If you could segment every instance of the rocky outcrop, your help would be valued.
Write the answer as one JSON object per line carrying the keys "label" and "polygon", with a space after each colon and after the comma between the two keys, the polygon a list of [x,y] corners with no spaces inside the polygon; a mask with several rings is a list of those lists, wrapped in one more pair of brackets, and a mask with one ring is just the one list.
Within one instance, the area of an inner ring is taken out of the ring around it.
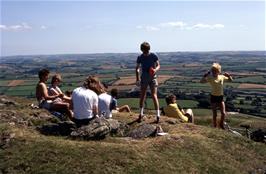
{"label": "rocky outcrop", "polygon": [[143,124],[139,126],[135,129],[133,129],[133,130],[129,132],[128,136],[133,138],[136,139],[144,138],[152,136],[155,136],[156,134],[156,126],[149,124],[145,124],[147,123]]}
{"label": "rocky outcrop", "polygon": [[76,129],[76,126],[74,122],[70,121],[62,121],[64,122],[55,123],[51,123],[45,124],[41,126],[37,127],[37,131],[38,129],[42,134],[47,135],[57,135],[66,136],[70,135],[72,131]]}
{"label": "rocky outcrop", "polygon": [[3,96],[1,96],[0,101],[0,107],[13,106],[18,106],[18,103],[10,99],[6,98]]}
{"label": "rocky outcrop", "polygon": [[72,132],[71,132],[70,136],[75,139],[79,138],[80,139],[88,140],[101,139],[105,138],[107,135],[116,136],[126,136],[128,130],[128,126],[127,125],[123,123],[113,119],[97,118],[95,119],[93,119],[88,125],[80,127]]}

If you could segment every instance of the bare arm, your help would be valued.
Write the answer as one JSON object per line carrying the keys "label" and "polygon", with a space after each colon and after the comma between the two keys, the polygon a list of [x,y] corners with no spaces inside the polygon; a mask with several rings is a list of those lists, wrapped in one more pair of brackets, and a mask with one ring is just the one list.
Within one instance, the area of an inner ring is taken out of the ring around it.
{"label": "bare arm", "polygon": [[99,106],[95,105],[93,107],[93,113],[94,117],[99,117],[98,112],[98,107]]}
{"label": "bare arm", "polygon": [[233,80],[232,76],[228,73],[226,72],[225,71],[224,76],[226,76],[227,77],[229,82],[232,82]]}
{"label": "bare arm", "polygon": [[99,117],[98,112],[98,96],[95,96],[92,110],[94,117]]}
{"label": "bare arm", "polygon": [[155,72],[159,71],[160,67],[160,64],[158,60],[157,60],[155,64],[156,64],[156,68],[155,69],[154,68]]}
{"label": "bare arm", "polygon": [[135,71],[136,75],[136,81],[138,82],[140,79],[140,65],[141,64],[137,63]]}
{"label": "bare arm", "polygon": [[49,96],[48,93],[48,92],[47,88],[45,84],[41,83],[40,85],[39,83],[39,89],[41,94],[45,100],[53,100],[58,97],[63,97],[63,95],[62,94],[58,94]]}
{"label": "bare arm", "polygon": [[210,71],[206,72],[203,76],[200,81],[200,83],[207,83],[208,81],[207,80],[207,76],[211,73],[209,72]]}

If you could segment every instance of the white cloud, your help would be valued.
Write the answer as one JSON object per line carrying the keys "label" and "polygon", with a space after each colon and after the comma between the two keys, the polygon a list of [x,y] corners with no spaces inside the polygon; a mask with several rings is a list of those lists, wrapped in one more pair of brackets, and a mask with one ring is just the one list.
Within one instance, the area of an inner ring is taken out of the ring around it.
{"label": "white cloud", "polygon": [[158,25],[161,27],[171,27],[182,28],[186,26],[187,24],[181,21],[175,21],[177,22],[172,22],[162,23]]}
{"label": "white cloud", "polygon": [[198,23],[193,25],[189,25],[186,23],[182,21],[178,21],[174,22],[168,22],[157,24],[159,25],[150,26],[146,25],[148,26],[139,25],[135,27],[138,29],[145,29],[147,31],[158,31],[164,28],[172,28],[188,30],[199,29],[221,29],[225,27],[223,24],[212,24],[214,25],[208,24]]}
{"label": "white cloud", "polygon": [[5,26],[7,25],[0,25],[0,29],[2,29],[8,31],[16,31],[29,30],[33,28],[26,23],[24,21],[23,23],[15,25]]}
{"label": "white cloud", "polygon": [[0,25],[0,29],[2,30],[3,28],[3,30],[7,29],[6,25]]}
{"label": "white cloud", "polygon": [[47,28],[48,27],[43,25],[40,27],[42,30],[46,30]]}
{"label": "white cloud", "polygon": [[223,28],[226,27],[222,24],[216,24],[212,25],[208,24],[199,23],[197,24],[196,24],[189,28],[190,29],[216,29]]}
{"label": "white cloud", "polygon": [[160,30],[160,28],[152,26],[147,26],[144,28],[148,31],[156,31]]}
{"label": "white cloud", "polygon": [[147,31],[156,31],[160,30],[160,28],[155,26],[145,26],[139,25],[135,27],[138,29],[145,29]]}

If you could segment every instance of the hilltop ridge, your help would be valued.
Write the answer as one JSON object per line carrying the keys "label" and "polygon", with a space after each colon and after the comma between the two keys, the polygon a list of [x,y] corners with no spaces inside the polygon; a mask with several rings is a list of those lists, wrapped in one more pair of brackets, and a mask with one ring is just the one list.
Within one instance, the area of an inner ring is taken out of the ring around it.
{"label": "hilltop ridge", "polygon": [[[1,121],[0,128],[1,141],[0,160],[0,169],[1,173],[265,173],[266,169],[266,149],[265,144],[255,142],[244,137],[237,137],[226,131],[212,128],[205,124],[206,117],[196,118],[196,124],[171,123],[167,117],[162,117],[161,122],[159,124],[168,135],[141,139],[134,139],[126,137],[115,137],[109,136],[102,140],[98,141],[77,141],[64,136],[46,136],[41,134],[36,130],[36,126],[49,122],[55,122],[46,110],[38,109],[31,109],[29,105],[32,103],[32,100],[21,98],[2,97],[0,98],[10,102],[0,106],[0,117]],[[243,115],[233,119],[231,123],[236,125],[242,122],[248,122],[255,126],[265,126],[266,119],[262,118],[250,117]],[[137,118],[135,114],[131,116],[128,114],[121,113],[114,115],[114,119],[127,123]],[[146,122],[151,125],[154,120],[153,116],[148,115]],[[138,126],[137,122],[134,126]]]}

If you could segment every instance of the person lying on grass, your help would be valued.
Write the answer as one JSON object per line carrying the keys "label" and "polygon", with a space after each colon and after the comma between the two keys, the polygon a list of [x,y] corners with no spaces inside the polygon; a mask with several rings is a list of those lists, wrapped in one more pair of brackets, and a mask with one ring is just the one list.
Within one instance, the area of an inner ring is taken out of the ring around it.
{"label": "person lying on grass", "polygon": [[184,110],[179,108],[176,101],[176,96],[173,94],[169,94],[165,99],[167,106],[164,107],[162,113],[167,116],[170,117],[177,118],[182,121],[180,122],[190,123],[194,123],[194,116],[192,110],[193,109],[187,109],[185,112]]}

